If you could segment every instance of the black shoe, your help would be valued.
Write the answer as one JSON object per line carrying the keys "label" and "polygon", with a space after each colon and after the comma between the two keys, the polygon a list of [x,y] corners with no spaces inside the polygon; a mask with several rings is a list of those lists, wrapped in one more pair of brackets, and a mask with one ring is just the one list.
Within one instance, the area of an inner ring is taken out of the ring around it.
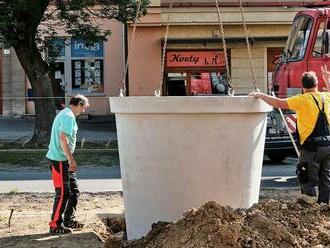
{"label": "black shoe", "polygon": [[53,235],[57,235],[70,234],[72,233],[72,230],[69,228],[62,226],[58,226],[60,227],[50,228],[49,233]]}
{"label": "black shoe", "polygon": [[70,220],[72,221],[66,222],[63,223],[65,227],[75,229],[82,229],[84,226],[84,224],[79,222],[75,220]]}

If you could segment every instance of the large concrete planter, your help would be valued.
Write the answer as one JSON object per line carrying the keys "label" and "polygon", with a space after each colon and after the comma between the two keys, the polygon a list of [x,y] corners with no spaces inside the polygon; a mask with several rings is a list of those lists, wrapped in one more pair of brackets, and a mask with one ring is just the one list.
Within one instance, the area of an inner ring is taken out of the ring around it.
{"label": "large concrete planter", "polygon": [[229,97],[140,97],[110,98],[112,112],[116,114],[116,119],[124,200],[128,239],[140,238],[150,230],[151,224],[160,220],[167,221],[172,221],[176,219],[186,210],[193,207],[197,207],[210,200],[237,208],[247,208],[258,201],[264,147],[266,123],[266,114],[272,109],[260,100],[245,96]]}

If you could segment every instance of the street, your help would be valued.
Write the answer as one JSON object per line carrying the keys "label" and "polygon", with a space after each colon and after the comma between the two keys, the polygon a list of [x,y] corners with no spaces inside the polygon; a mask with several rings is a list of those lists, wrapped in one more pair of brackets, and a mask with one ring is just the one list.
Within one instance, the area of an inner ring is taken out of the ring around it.
{"label": "street", "polygon": [[273,163],[266,159],[265,157],[263,164],[262,177],[261,188],[294,188],[299,187],[295,172],[296,168],[297,158],[289,157],[288,157],[281,163]]}
{"label": "street", "polygon": [[[0,193],[4,193],[12,191],[25,192],[53,192],[53,186],[50,177],[50,171],[45,167],[41,168],[37,167],[24,167],[7,164],[2,163],[0,169]],[[82,192],[113,191],[122,191],[120,175],[120,168],[118,164],[114,166],[81,166],[77,172],[79,180],[80,186]],[[295,188],[299,186],[295,175],[295,166],[298,159],[291,157],[288,158],[281,163],[273,163],[265,156],[263,164],[261,188]],[[23,141],[32,136],[34,123],[33,119],[27,118],[6,118],[2,117],[0,120],[0,136],[2,140],[19,141]],[[95,142],[101,142],[105,143],[109,141],[118,139],[112,122],[99,122],[97,123],[82,121],[79,123],[78,142],[84,137],[86,141]]]}
{"label": "street", "polygon": [[[23,192],[53,192],[53,186],[50,177],[50,172],[45,168],[37,168],[5,167],[0,169],[0,193],[4,193],[12,191]],[[95,167],[83,166],[76,172],[79,179],[80,187],[82,192],[113,191],[122,191],[120,176],[120,170],[119,166],[106,167],[98,166]],[[261,187],[262,189],[269,188],[298,188],[298,183],[295,174],[295,167],[297,160],[296,158],[289,157],[282,163],[271,163],[266,157],[263,164]]]}

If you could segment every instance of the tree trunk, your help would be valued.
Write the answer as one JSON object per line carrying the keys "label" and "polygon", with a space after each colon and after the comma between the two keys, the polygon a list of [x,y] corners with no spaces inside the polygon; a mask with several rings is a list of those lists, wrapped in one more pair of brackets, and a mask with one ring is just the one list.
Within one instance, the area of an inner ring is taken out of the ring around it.
{"label": "tree trunk", "polygon": [[46,147],[49,142],[52,124],[55,114],[55,110],[52,85],[50,76],[49,75],[49,68],[46,62],[42,58],[40,53],[35,43],[34,42],[30,42],[19,41],[14,47],[19,60],[27,75],[31,84],[34,99],[36,116],[35,125],[33,136],[29,142],[24,145],[28,147]]}

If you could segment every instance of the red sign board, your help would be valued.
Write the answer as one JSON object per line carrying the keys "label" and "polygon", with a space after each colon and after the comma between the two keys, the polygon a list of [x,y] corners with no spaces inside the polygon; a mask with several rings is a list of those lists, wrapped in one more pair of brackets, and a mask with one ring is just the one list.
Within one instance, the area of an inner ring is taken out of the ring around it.
{"label": "red sign board", "polygon": [[176,52],[167,52],[166,61],[166,66],[171,68],[176,67],[218,67],[225,66],[225,59],[224,54],[223,52],[213,51],[189,51],[185,52],[180,51]]}

